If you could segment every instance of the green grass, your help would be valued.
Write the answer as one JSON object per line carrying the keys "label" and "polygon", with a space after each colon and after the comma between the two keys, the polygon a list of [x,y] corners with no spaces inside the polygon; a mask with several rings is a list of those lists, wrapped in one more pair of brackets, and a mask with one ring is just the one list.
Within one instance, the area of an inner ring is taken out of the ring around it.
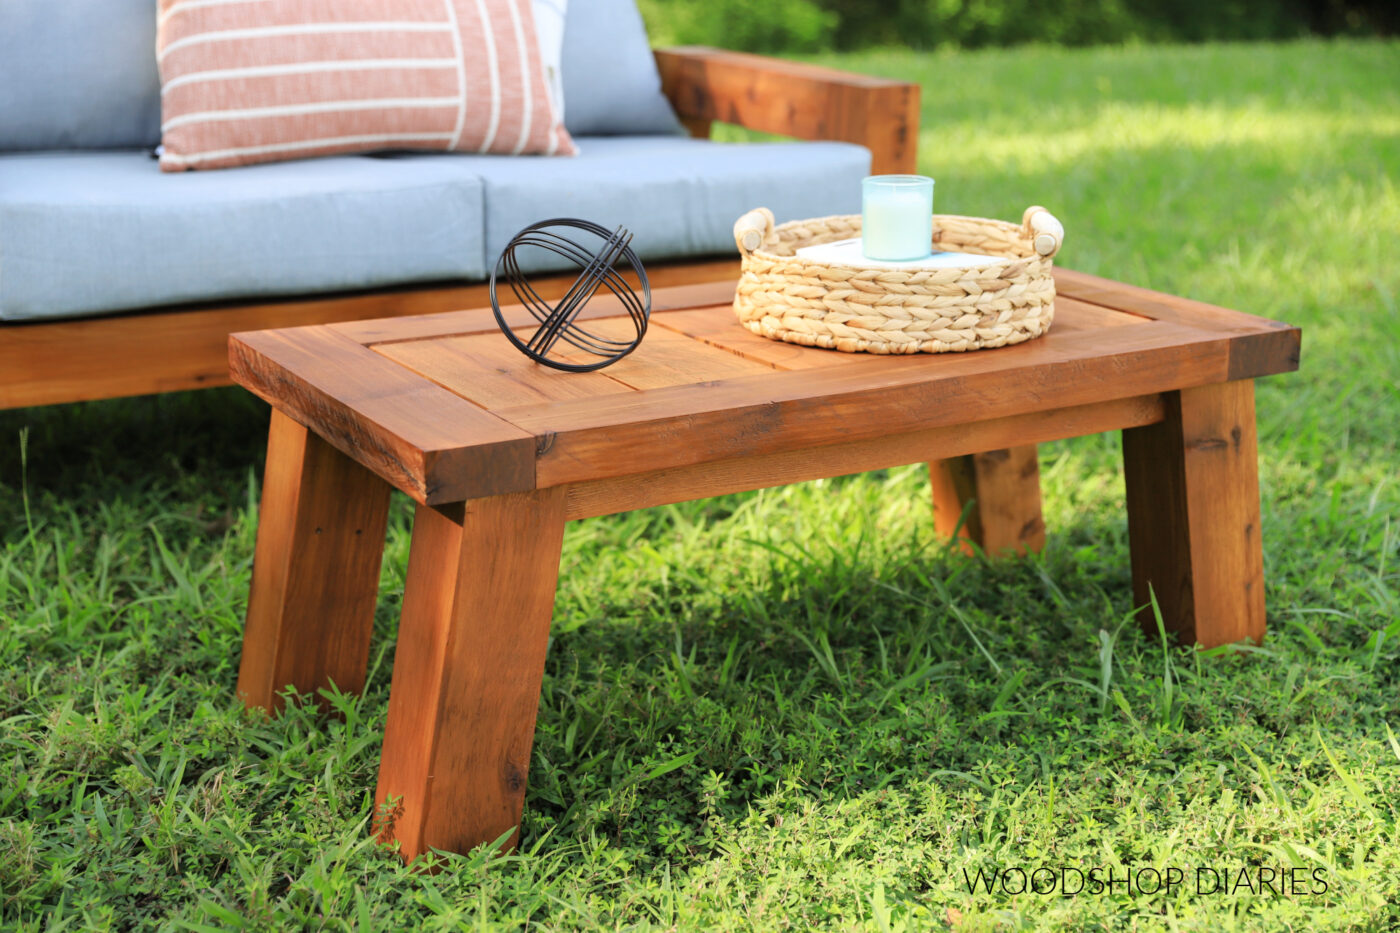
{"label": "green grass", "polygon": [[[937,178],[940,211],[1009,217],[1042,202],[1067,224],[1066,265],[1296,322],[1305,329],[1302,372],[1260,382],[1258,403],[1270,641],[1244,657],[1204,657],[1141,635],[1132,614],[1117,437],[1091,437],[1042,448],[1049,545],[1039,558],[995,563],[948,553],[932,536],[926,475],[918,466],[579,523],[568,532],[520,852],[444,857],[436,874],[409,872],[367,835],[409,531],[406,502],[393,507],[369,687],[362,698],[336,697],[343,724],[297,709],[273,721],[241,715],[233,699],[267,411],[238,390],[0,413],[0,849],[0,927],[10,929],[308,929],[647,928],[1376,930],[1400,928],[1400,253],[1400,45],[1376,43],[827,56],[842,67],[920,79],[926,91],[920,167]],[[1122,890],[1071,898],[968,890],[963,876],[992,866],[1183,870],[1188,880],[1166,897]],[[1195,893],[1195,869],[1300,868],[1306,891],[1325,878],[1325,893]]]}

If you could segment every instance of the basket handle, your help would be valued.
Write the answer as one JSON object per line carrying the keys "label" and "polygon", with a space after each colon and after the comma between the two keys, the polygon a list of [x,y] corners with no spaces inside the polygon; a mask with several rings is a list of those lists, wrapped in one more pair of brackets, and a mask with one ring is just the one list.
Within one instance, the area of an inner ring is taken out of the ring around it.
{"label": "basket handle", "polygon": [[772,236],[774,228],[774,215],[767,207],[760,207],[745,213],[735,223],[733,230],[737,245],[742,255],[747,256],[757,249]]}
{"label": "basket handle", "polygon": [[1040,206],[1028,207],[1023,216],[1023,229],[1027,238],[1031,239],[1036,253],[1040,256],[1048,258],[1053,257],[1061,248],[1064,238],[1064,228],[1060,221],[1045,208]]}

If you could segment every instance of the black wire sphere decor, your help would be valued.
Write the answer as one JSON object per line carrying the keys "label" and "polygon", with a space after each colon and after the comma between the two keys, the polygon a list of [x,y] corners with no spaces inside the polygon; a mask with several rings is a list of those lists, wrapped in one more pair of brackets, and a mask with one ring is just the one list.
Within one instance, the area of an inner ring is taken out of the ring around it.
{"label": "black wire sphere decor", "polygon": [[[621,225],[611,231],[596,222],[573,218],[554,218],[529,225],[513,237],[496,261],[489,283],[490,300],[499,328],[516,348],[539,364],[568,372],[593,372],[615,363],[636,349],[646,333],[651,307],[651,292],[646,271],[630,244],[633,235]],[[564,296],[553,303],[542,298],[521,266],[521,252],[539,248],[574,263],[580,272]],[[588,302],[605,286],[617,299],[636,330],[633,339],[615,339],[590,331],[576,320]],[[498,299],[498,282],[504,278],[518,301],[538,324],[525,341],[508,325]],[[618,267],[623,263],[629,264],[640,286],[640,295]]]}

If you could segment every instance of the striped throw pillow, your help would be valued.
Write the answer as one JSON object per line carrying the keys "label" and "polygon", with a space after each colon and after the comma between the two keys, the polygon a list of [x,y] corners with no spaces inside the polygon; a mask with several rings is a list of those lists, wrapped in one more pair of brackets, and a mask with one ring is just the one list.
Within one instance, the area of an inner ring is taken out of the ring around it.
{"label": "striped throw pillow", "polygon": [[338,153],[392,149],[428,149],[509,154],[573,154],[576,150],[551,100],[529,0],[159,0],[157,53],[162,85],[162,170],[169,171],[215,168]]}

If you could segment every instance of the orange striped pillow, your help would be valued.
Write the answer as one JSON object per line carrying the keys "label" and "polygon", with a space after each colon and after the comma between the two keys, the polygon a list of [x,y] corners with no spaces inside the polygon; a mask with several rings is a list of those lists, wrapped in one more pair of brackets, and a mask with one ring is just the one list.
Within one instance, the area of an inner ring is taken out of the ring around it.
{"label": "orange striped pillow", "polygon": [[499,153],[573,154],[575,149],[550,100],[529,0],[159,0],[157,50],[162,86],[163,171],[215,168],[336,153],[391,149],[428,149]]}

